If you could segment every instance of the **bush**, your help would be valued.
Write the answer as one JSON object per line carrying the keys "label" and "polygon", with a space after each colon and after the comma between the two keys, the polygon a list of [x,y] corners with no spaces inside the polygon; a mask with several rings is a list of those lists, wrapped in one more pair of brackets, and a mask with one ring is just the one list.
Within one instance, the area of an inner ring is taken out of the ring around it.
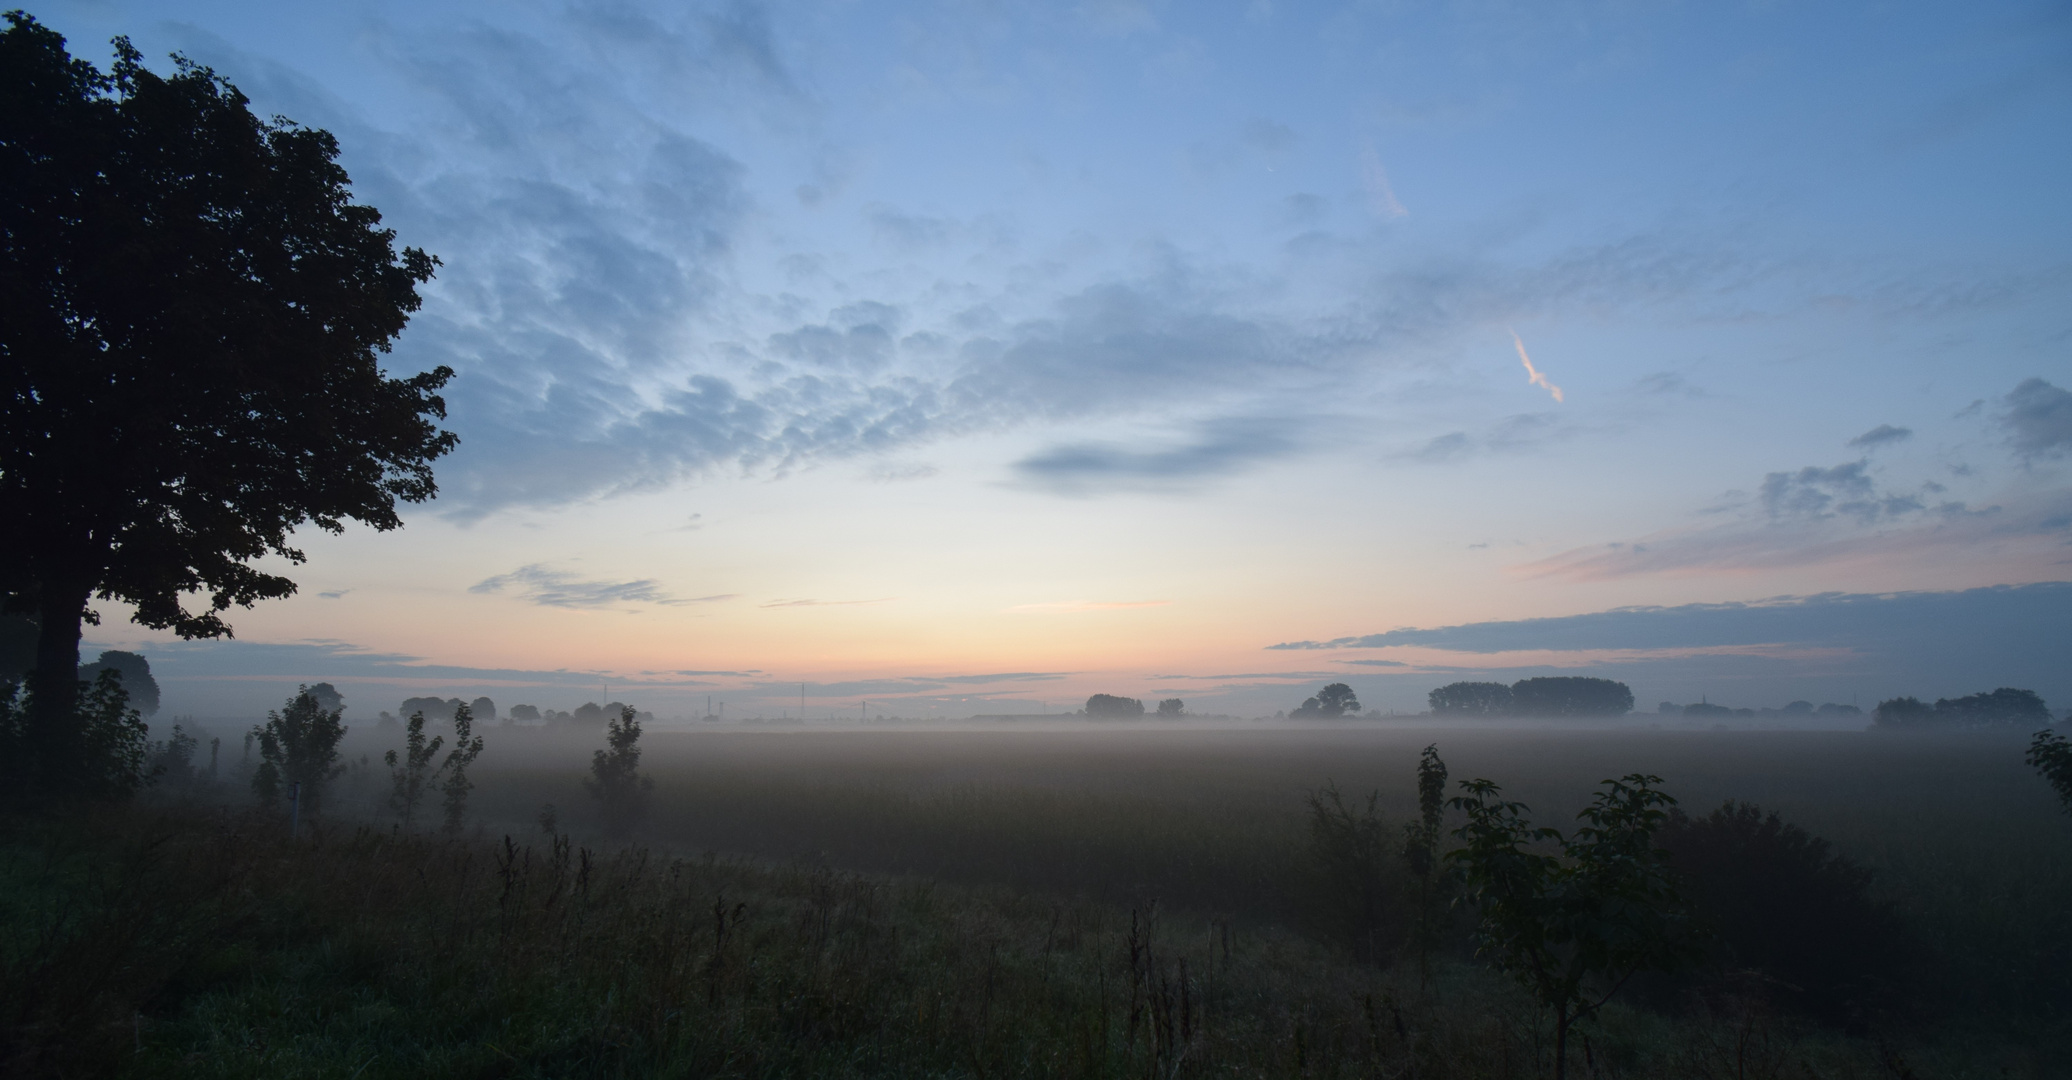
{"label": "bush", "polygon": [[1869,898],[1873,872],[1831,851],[1829,843],[1752,805],[1729,801],[1704,817],[1694,818],[1674,809],[1657,835],[1695,903],[1697,914],[1713,935],[1709,967],[1713,972],[1752,971],[1765,976],[1772,1001],[1834,1022],[1883,999],[1912,951],[1891,908]]}
{"label": "bush", "polygon": [[1309,794],[1312,852],[1324,877],[1324,917],[1327,931],[1349,942],[1360,960],[1384,965],[1394,957],[1405,937],[1411,921],[1401,870],[1402,831],[1378,811],[1379,793],[1372,793],[1362,806],[1349,805],[1335,786],[1330,784]]}

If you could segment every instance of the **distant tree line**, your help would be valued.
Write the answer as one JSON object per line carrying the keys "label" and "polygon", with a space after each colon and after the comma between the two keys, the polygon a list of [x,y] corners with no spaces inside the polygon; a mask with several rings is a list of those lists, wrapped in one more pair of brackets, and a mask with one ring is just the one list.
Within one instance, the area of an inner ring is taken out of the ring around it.
{"label": "distant tree line", "polygon": [[1873,727],[1882,730],[1906,730],[2026,727],[2040,728],[2052,725],[2053,717],[2044,700],[2035,691],[2003,687],[1987,693],[1977,693],[1957,698],[1939,699],[1931,705],[1911,696],[1894,698],[1881,702],[1873,712]]}
{"label": "distant tree line", "polygon": [[1756,717],[1761,716],[1842,718],[1862,715],[1862,710],[1854,705],[1824,703],[1816,708],[1809,701],[1793,701],[1779,709],[1734,708],[1705,701],[1687,704],[1664,701],[1658,707],[1658,714],[1694,717]]}
{"label": "distant tree line", "polygon": [[1595,677],[1536,677],[1508,685],[1492,682],[1457,682],[1432,690],[1427,697],[1434,715],[1462,717],[1482,716],[1557,717],[1602,717],[1623,716],[1632,710],[1635,698],[1625,683]]}
{"label": "distant tree line", "polygon": [[[427,722],[451,724],[462,707],[468,709],[475,723],[480,724],[502,720],[505,726],[518,725],[576,726],[603,728],[629,708],[625,703],[616,700],[604,705],[586,703],[571,711],[544,709],[532,704],[517,704],[501,715],[494,700],[484,695],[468,703],[457,697],[444,699],[434,696],[407,698],[401,705],[397,714],[382,713],[380,726],[385,729],[397,727],[408,717],[422,713]],[[653,722],[655,718],[651,712],[635,710],[635,715],[643,722]]]}

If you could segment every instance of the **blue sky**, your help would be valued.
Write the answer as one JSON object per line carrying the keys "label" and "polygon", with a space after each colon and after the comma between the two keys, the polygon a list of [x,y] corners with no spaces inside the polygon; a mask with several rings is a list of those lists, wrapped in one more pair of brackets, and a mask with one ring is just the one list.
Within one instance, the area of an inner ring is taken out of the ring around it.
{"label": "blue sky", "polygon": [[240,615],[236,644],[174,646],[110,618],[97,643],[145,648],[196,712],[261,709],[297,678],[354,677],[375,702],[438,685],[570,708],[593,678],[645,686],[663,714],[713,691],[747,704],[804,681],[814,707],[849,708],[862,693],[953,712],[1190,684],[1203,708],[1269,713],[1341,667],[1373,704],[1412,709],[1441,674],[1615,668],[1645,700],[1725,695],[1755,706],[1828,692],[1959,694],[2016,679],[2072,705],[2061,663],[1918,666],[1883,638],[1836,639],[1812,605],[1784,604],[1759,643],[1736,627],[1640,644],[1455,651],[1405,639],[1329,665],[1280,643],[1667,608],[1814,596],[1937,593],[2072,579],[2072,218],[2062,206],[2072,159],[2072,15],[2061,5],[1277,4],[118,4],[58,4],[34,11],[97,62],[121,32],[157,61],[178,50],[239,84],[259,109],[336,132],[359,195],[446,264],[392,358],[397,369],[455,366],[451,405],[462,445],[402,534],[311,538],[302,596]]}

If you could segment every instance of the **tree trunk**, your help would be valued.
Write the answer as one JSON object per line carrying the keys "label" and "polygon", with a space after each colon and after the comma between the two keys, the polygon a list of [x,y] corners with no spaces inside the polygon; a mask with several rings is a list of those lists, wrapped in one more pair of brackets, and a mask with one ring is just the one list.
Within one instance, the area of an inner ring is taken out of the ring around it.
{"label": "tree trunk", "polygon": [[62,788],[81,764],[83,749],[77,712],[79,703],[78,674],[82,617],[92,589],[90,585],[52,582],[42,588],[36,665],[29,677],[28,749],[38,781],[48,788]]}
{"label": "tree trunk", "polygon": [[1557,1010],[1555,1080],[1565,1080],[1567,1063],[1566,1052],[1566,1043],[1572,1019],[1569,1014],[1567,1007],[1563,1006]]}

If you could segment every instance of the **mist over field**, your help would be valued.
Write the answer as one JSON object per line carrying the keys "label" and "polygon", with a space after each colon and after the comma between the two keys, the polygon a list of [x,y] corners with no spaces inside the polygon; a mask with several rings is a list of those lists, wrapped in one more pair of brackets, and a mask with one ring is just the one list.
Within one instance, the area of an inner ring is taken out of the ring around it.
{"label": "mist over field", "polygon": [[2062,3],[1699,5],[1093,0],[1064,4],[393,0],[57,0],[0,16],[0,1077],[712,1077],[1417,1080],[2046,1080],[2072,1071],[2072,718],[2072,15]]}

